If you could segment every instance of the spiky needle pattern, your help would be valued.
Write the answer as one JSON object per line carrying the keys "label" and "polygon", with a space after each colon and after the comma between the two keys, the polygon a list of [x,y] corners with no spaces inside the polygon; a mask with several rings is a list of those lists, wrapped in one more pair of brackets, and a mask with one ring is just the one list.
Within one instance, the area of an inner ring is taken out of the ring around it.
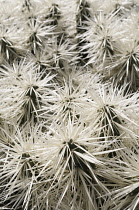
{"label": "spiky needle pattern", "polygon": [[114,0],[71,0],[53,1],[43,0],[18,0],[14,1],[4,0],[0,2],[0,209],[33,210],[139,210],[139,121],[139,94],[138,90],[139,86],[139,17],[138,13],[139,5],[138,1]]}

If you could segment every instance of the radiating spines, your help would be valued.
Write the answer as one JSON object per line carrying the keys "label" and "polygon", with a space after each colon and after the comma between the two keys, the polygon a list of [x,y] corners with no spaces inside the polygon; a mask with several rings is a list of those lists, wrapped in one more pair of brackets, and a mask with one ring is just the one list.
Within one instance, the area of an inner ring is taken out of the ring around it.
{"label": "radiating spines", "polygon": [[117,1],[113,0],[107,1],[109,0],[102,1],[102,5],[101,3],[100,9],[103,10],[107,13],[111,12],[116,13],[117,13],[117,18],[121,18],[121,16],[124,20],[124,18],[128,18],[129,14],[130,16],[131,10],[135,7],[133,6],[137,4],[133,1],[131,0],[127,1],[125,0],[123,1],[119,0]]}
{"label": "radiating spines", "polygon": [[88,53],[86,51],[82,50],[82,48],[86,43],[87,45],[87,41],[86,40],[82,38],[83,34],[88,30],[86,30],[86,26],[88,23],[90,17],[91,19],[92,13],[92,9],[90,4],[91,3],[85,0],[79,1],[81,0],[77,1],[77,5],[76,20],[76,28],[77,44],[77,49],[79,52],[80,59],[80,63],[84,64],[83,65],[89,60],[87,59]]}
{"label": "radiating spines", "polygon": [[23,32],[22,28],[19,28],[17,23],[16,22],[8,23],[8,20],[7,23],[3,24],[0,24],[0,50],[1,54],[6,61],[10,63],[16,58],[20,57],[24,52],[24,48],[22,44],[22,40],[21,35],[22,37]]}
{"label": "radiating spines", "polygon": [[61,16],[61,12],[58,4],[54,3],[52,3],[51,7],[49,9],[48,18],[50,18],[51,22],[52,25],[57,26],[58,26],[58,23]]}
{"label": "radiating spines", "polygon": [[116,18],[116,14],[111,13],[105,14],[105,12],[103,11],[99,11],[95,14],[88,20],[87,25],[85,28],[86,32],[82,35],[81,39],[85,41],[86,42],[82,47],[81,51],[83,51],[87,53],[87,60],[88,58],[87,64],[91,64],[94,67],[101,68],[106,65],[107,65],[107,63],[111,62],[115,53],[115,49],[117,42],[117,41],[122,35],[123,31],[119,29],[119,25],[120,21]]}
{"label": "radiating spines", "polygon": [[[53,98],[53,103],[51,107],[51,110],[53,114],[54,119],[61,122],[61,120],[66,122],[69,116],[72,118],[75,114],[75,118],[84,118],[84,111],[88,109],[90,106],[90,96],[87,94],[88,88],[92,88],[92,91],[96,90],[99,83],[100,83],[101,79],[100,75],[95,75],[92,73],[88,71],[88,73],[87,74],[86,70],[76,68],[76,66],[71,67],[73,68],[69,68],[69,67],[64,70],[58,71],[58,73],[55,78],[57,81],[57,83],[54,88],[55,88],[55,95]],[[44,105],[42,109],[44,110],[44,113],[42,110],[42,114],[41,116],[45,118],[45,109],[46,111],[47,106]],[[85,121],[87,120],[83,119],[81,119]]]}
{"label": "radiating spines", "polygon": [[49,26],[49,20],[47,20],[44,22],[39,21],[39,19],[34,17],[25,22],[25,30],[24,32],[25,36],[24,41],[24,45],[29,49],[31,53],[36,54],[36,51],[40,51],[44,46],[45,42],[48,38],[52,36],[54,28],[53,26]]}
{"label": "radiating spines", "polygon": [[[88,89],[88,94],[91,98],[88,97],[89,101],[88,106],[91,106],[85,111],[86,121],[88,123],[94,121],[96,124],[100,129],[100,136],[105,136],[115,138],[116,136],[120,136],[125,133],[131,134],[132,136],[134,128],[133,130],[134,125],[137,129],[137,126],[138,122],[136,117],[137,117],[138,104],[133,101],[137,101],[138,93],[136,95],[132,95],[128,94],[124,95],[124,88],[121,88],[120,90],[112,85],[106,85],[98,84],[98,89],[92,91],[92,88]],[[132,121],[133,126],[133,127],[129,128],[129,126]],[[130,107],[134,107],[134,111],[132,112]],[[136,99],[133,98],[135,97]]]}
{"label": "radiating spines", "polygon": [[0,16],[0,49],[1,53],[0,62],[0,208],[47,210],[57,209],[64,210],[79,210],[138,209],[139,182],[138,177],[138,147],[139,132],[138,126],[139,122],[138,117],[139,107],[138,100],[139,96],[138,89],[138,31],[138,11],[139,5],[137,1],[127,0],[92,0],[69,1],[27,0],[19,1],[1,0]]}
{"label": "radiating spines", "polygon": [[129,90],[129,91],[134,92],[138,90],[138,83],[139,77],[138,73],[139,65],[139,60],[138,47],[139,49],[138,41],[133,38],[134,39],[128,40],[127,40],[124,42],[119,43],[117,46],[117,52],[113,58],[113,62],[107,67],[108,71],[110,71],[111,79],[114,81],[115,85],[119,86],[127,85]]}
{"label": "radiating spines", "polygon": [[90,2],[89,2],[85,0],[81,0],[81,1],[79,0],[77,3],[77,11],[76,20],[77,24],[76,22],[77,26],[77,33],[81,32],[82,34],[82,28],[86,23],[91,16],[91,7]]}
{"label": "radiating spines", "polygon": [[[103,150],[105,147],[105,145],[102,147],[101,143],[97,142],[98,137],[95,134],[95,128],[85,127],[83,122],[78,122],[76,120],[68,118],[70,119],[67,122],[55,123],[50,126],[50,131],[47,136],[46,144],[48,149],[43,155],[47,161],[50,160],[53,166],[51,170],[51,177],[54,181],[52,182],[56,185],[51,185],[49,191],[51,194],[52,189],[58,185],[64,187],[55,189],[59,195],[59,192],[61,195],[58,200],[57,207],[60,207],[68,194],[70,201],[68,202],[72,203],[73,201],[73,206],[76,206],[76,202],[78,202],[77,198],[80,194],[81,201],[83,198],[83,207],[84,206],[91,206],[88,208],[94,208],[94,206],[97,206],[96,199],[98,197],[103,193],[107,193],[107,187],[105,187],[103,182],[99,174],[99,170],[105,166],[105,160],[102,161],[101,155],[106,154]],[[84,196],[89,199],[84,200]],[[46,160],[43,164],[47,164]],[[73,194],[73,197],[69,197]]]}
{"label": "radiating spines", "polygon": [[60,68],[61,69],[64,71],[66,71],[67,66],[76,65],[79,61],[78,62],[79,58],[77,50],[76,52],[77,44],[72,41],[72,38],[68,37],[67,33],[61,32],[52,39],[50,40],[52,41],[48,42],[49,46],[49,49],[48,54],[49,54],[52,67],[54,67],[58,72]]}
{"label": "radiating spines", "polygon": [[[28,210],[30,204],[33,205],[31,201],[32,193],[32,187],[42,178],[39,178],[41,169],[41,162],[37,153],[37,150],[40,150],[41,146],[38,145],[38,141],[41,137],[38,126],[32,129],[28,123],[27,130],[23,127],[22,129],[17,126],[5,127],[0,131],[4,133],[0,137],[1,153],[2,155],[2,150],[5,155],[1,156],[0,166],[1,174],[0,178],[1,188],[1,192],[4,197],[0,196],[0,204],[7,204],[7,208],[17,208],[21,207]],[[37,191],[37,184],[35,189],[33,189]]]}
{"label": "radiating spines", "polygon": [[[108,204],[109,208],[110,208],[116,209],[117,207],[120,209],[130,209],[128,208],[134,209],[138,209],[139,203],[138,198],[139,190],[138,171],[138,154],[136,154],[130,150],[126,149],[125,148],[125,152],[123,149],[123,160],[121,160],[120,168],[117,160],[117,163],[115,164],[115,168],[112,169],[115,170],[116,174],[121,173],[120,177],[122,178],[122,184],[118,185],[116,190],[111,190],[111,196],[106,203],[106,207]],[[110,198],[112,201],[114,202],[110,202]],[[128,156],[127,154],[128,152]],[[118,171],[117,169],[118,167]]]}
{"label": "radiating spines", "polygon": [[[12,119],[14,118],[18,121],[23,122],[23,123],[32,119],[37,120],[38,116],[37,114],[38,110],[40,110],[44,100],[46,105],[48,105],[50,101],[46,101],[52,97],[51,93],[53,93],[54,89],[53,83],[52,81],[54,76],[52,76],[49,74],[45,74],[45,72],[44,71],[45,76],[43,78],[43,74],[42,72],[40,73],[36,67],[32,62],[28,63],[24,60],[19,63],[12,64],[14,65],[12,66],[4,66],[4,69],[1,70],[1,94],[0,94],[3,101],[1,105],[3,107],[2,110],[1,114],[4,116],[2,117],[8,119]],[[43,95],[43,94],[45,93],[45,99]]]}

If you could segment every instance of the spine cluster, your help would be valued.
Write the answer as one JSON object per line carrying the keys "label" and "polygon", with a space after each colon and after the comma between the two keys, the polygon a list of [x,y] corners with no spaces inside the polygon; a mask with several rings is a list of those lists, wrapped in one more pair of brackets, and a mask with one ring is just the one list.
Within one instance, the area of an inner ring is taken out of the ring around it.
{"label": "spine cluster", "polygon": [[59,1],[55,0],[29,0],[17,1],[2,0],[0,4],[0,208],[4,209],[25,210],[139,210],[139,204],[139,94],[139,5],[138,1],[114,0],[63,0]]}

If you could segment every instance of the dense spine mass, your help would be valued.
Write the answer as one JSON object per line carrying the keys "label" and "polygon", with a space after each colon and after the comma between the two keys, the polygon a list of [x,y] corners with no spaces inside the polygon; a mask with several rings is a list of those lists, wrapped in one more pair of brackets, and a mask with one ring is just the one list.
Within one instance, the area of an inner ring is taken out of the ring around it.
{"label": "dense spine mass", "polygon": [[139,18],[138,14],[139,6],[138,1],[92,0],[40,0],[31,0],[16,1],[2,0],[0,4],[0,209],[29,210],[139,210],[139,127],[139,90]]}

